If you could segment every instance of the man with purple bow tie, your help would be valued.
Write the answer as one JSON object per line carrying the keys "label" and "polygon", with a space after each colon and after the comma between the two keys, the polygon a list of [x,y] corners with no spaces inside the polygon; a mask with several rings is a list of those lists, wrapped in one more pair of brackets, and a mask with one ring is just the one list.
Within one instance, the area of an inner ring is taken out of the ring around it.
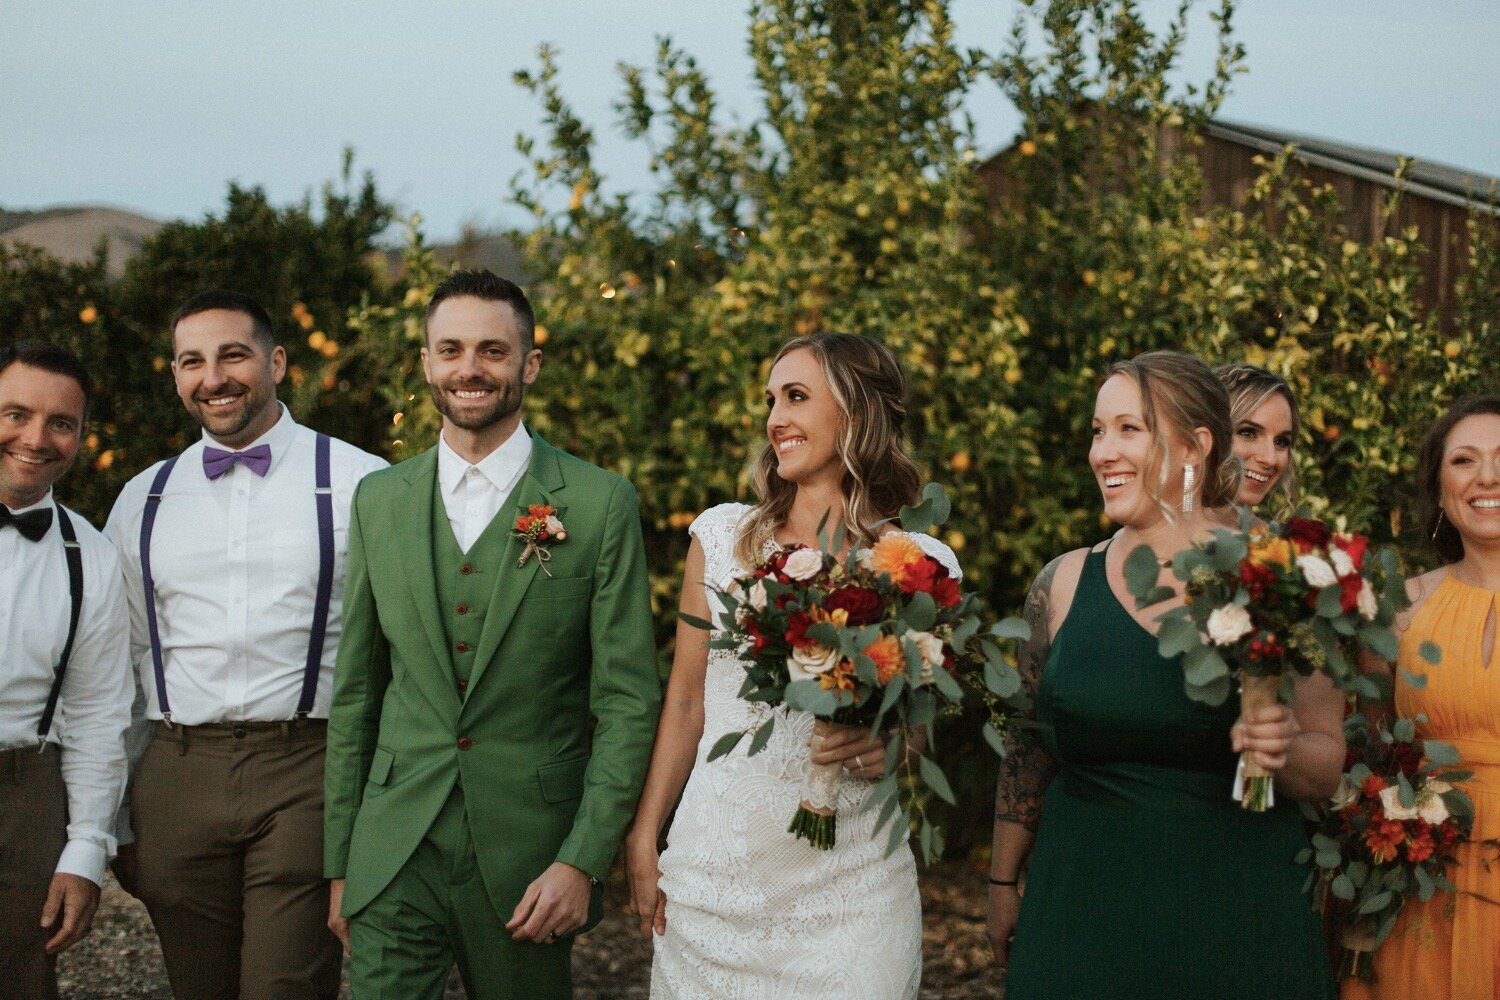
{"label": "man with purple bow tie", "polygon": [[339,984],[339,944],[325,926],[330,892],[321,872],[324,750],[335,655],[342,624],[343,573],[350,502],[358,481],[385,461],[297,424],[275,395],[288,365],[265,309],[248,296],[220,290],[194,296],[173,316],[173,375],[178,394],[204,435],[181,454],[146,469],[125,485],[105,528],[121,557],[131,620],[131,655],[140,683],[128,747],[133,763],[131,787],[119,823],[121,883],[145,902],[158,933],[174,994],[179,998],[335,998]]}

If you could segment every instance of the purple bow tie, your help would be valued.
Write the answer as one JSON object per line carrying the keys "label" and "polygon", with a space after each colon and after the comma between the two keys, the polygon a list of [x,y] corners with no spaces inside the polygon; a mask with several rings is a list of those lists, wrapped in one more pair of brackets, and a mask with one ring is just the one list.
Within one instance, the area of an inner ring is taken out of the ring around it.
{"label": "purple bow tie", "polygon": [[203,468],[208,479],[215,480],[227,473],[237,463],[242,463],[258,476],[263,477],[267,474],[271,463],[271,451],[268,445],[262,444],[248,450],[235,452],[218,449],[211,446],[205,446],[203,453]]}

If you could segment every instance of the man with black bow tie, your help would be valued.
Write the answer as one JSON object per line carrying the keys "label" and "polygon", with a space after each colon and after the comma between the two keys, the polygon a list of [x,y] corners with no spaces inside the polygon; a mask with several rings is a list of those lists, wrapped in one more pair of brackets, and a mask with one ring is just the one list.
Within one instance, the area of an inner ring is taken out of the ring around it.
{"label": "man with black bow tie", "polygon": [[56,998],[55,956],[87,934],[98,902],[105,861],[115,851],[114,818],[125,783],[124,730],[128,722],[132,687],[127,660],[125,608],[116,555],[106,539],[84,519],[55,502],[51,487],[72,465],[80,446],[89,408],[90,382],[80,362],[66,350],[48,344],[22,343],[0,351],[0,935],[0,993],[11,996]]}
{"label": "man with black bow tie", "polygon": [[173,317],[173,375],[179,397],[205,433],[198,443],[131,479],[114,506],[106,531],[120,555],[130,612],[131,653],[142,691],[129,744],[134,764],[129,802],[120,823],[122,882],[145,902],[157,930],[173,991],[178,998],[334,998],[339,986],[340,946],[326,926],[330,887],[321,872],[324,751],[335,653],[341,629],[343,574],[350,503],[357,482],[385,461],[297,424],[275,395],[288,365],[265,309],[248,296],[221,290],[195,295]]}

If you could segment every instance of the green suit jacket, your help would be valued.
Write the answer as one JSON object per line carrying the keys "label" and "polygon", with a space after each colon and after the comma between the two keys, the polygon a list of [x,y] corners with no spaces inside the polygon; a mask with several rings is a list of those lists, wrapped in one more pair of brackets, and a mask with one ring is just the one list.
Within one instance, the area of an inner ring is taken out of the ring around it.
{"label": "green suit jacket", "polygon": [[[661,701],[637,497],[629,482],[534,439],[531,464],[497,517],[507,526],[530,504],[551,504],[568,529],[566,541],[552,545],[547,576],[535,556],[517,568],[522,542],[508,538],[486,614],[468,685],[460,693],[438,605],[431,536],[437,449],[363,479],[353,500],[343,612],[328,738],[325,816],[325,875],[346,880],[343,914],[355,915],[388,885],[427,832],[456,783],[461,781],[481,875],[495,911],[507,917],[528,885],[554,861],[564,861],[601,880],[606,876],[643,784]],[[596,887],[589,925],[602,912]]]}

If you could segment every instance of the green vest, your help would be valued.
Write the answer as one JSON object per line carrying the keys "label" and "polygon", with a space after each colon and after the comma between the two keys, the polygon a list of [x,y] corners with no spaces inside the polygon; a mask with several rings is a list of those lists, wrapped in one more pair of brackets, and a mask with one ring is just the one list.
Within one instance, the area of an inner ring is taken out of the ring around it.
{"label": "green vest", "polygon": [[[500,524],[501,514],[490,522],[467,553],[462,552],[453,533],[440,492],[434,498],[431,529],[433,541],[434,567],[441,619],[448,641],[460,694],[465,691],[473,670],[475,653],[482,633],[486,613],[508,541],[508,526]],[[501,515],[510,508],[507,504],[502,509]]]}

